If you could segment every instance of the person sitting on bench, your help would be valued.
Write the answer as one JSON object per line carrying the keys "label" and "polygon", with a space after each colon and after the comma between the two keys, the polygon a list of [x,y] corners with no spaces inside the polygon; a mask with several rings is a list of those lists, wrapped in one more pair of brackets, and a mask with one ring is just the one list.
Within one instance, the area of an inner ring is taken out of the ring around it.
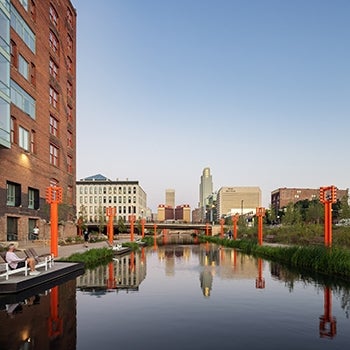
{"label": "person sitting on bench", "polygon": [[26,260],[28,265],[30,269],[29,275],[39,275],[40,273],[39,271],[35,270],[35,260],[32,258],[26,258],[28,257],[23,258],[19,258],[14,251],[15,251],[15,244],[11,243],[10,245],[9,243],[8,249],[5,256],[6,261],[9,265],[10,268],[14,270],[15,269],[21,268],[25,266],[25,262]]}

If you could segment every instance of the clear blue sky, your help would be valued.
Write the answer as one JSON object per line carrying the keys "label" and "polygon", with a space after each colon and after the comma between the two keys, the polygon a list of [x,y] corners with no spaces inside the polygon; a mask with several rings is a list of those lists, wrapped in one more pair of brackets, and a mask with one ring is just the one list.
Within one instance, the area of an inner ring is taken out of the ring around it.
{"label": "clear blue sky", "polygon": [[316,187],[334,185],[342,189],[349,187],[350,179],[350,0],[72,0],[78,15],[77,48],[78,52],[77,69],[77,179],[100,173],[112,179],[138,180],[148,196],[148,205],[154,212],[158,204],[165,202],[165,189],[172,188],[176,190],[176,204],[189,203],[193,209],[198,203],[200,177],[204,167],[210,167],[215,191],[224,186],[259,186],[262,191],[264,207],[270,205],[270,192],[280,187]]}

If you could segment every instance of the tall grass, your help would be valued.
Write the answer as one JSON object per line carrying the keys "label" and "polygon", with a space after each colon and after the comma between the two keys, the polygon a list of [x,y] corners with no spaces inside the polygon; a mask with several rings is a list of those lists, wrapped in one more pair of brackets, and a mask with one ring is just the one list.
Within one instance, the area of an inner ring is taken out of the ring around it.
{"label": "tall grass", "polygon": [[256,241],[243,239],[239,240],[220,239],[219,237],[207,236],[201,236],[200,240],[216,243],[225,246],[239,249],[243,252],[251,255],[258,256],[277,262],[284,264],[288,266],[334,277],[338,277],[350,279],[350,250],[337,247],[328,248],[320,245],[298,246],[290,246],[286,247],[278,246],[259,246]]}

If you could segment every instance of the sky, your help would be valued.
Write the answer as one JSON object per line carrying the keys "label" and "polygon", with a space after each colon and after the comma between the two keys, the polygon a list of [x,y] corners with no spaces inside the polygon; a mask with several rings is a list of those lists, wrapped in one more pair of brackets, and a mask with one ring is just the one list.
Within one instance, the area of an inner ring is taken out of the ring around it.
{"label": "sky", "polygon": [[77,11],[77,179],[100,173],[113,180],[137,180],[147,195],[147,205],[155,212],[159,204],[165,203],[165,189],[175,189],[175,205],[188,204],[193,208],[198,206],[200,178],[205,167],[210,167],[215,192],[224,186],[259,186],[262,192],[262,206],[269,207],[271,191],[283,187],[317,188],[332,185],[342,189],[348,188],[350,183],[350,114],[350,0],[70,0]]}

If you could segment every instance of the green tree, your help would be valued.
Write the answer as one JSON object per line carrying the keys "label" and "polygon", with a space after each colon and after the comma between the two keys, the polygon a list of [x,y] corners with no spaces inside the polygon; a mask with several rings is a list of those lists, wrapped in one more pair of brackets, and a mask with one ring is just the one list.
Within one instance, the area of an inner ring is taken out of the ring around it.
{"label": "green tree", "polygon": [[350,218],[350,207],[348,201],[348,196],[345,196],[341,198],[340,202],[340,206],[339,219],[345,219]]}
{"label": "green tree", "polygon": [[106,223],[106,219],[104,211],[102,206],[99,206],[98,209],[98,226],[99,234],[101,234],[104,230]]}
{"label": "green tree", "polygon": [[126,226],[124,220],[121,216],[119,216],[117,225],[118,227],[118,232],[121,233],[126,232]]}
{"label": "green tree", "polygon": [[309,205],[306,211],[305,220],[308,223],[320,224],[321,220],[324,216],[324,207],[321,202],[320,202],[317,200],[313,200],[309,202]]}

